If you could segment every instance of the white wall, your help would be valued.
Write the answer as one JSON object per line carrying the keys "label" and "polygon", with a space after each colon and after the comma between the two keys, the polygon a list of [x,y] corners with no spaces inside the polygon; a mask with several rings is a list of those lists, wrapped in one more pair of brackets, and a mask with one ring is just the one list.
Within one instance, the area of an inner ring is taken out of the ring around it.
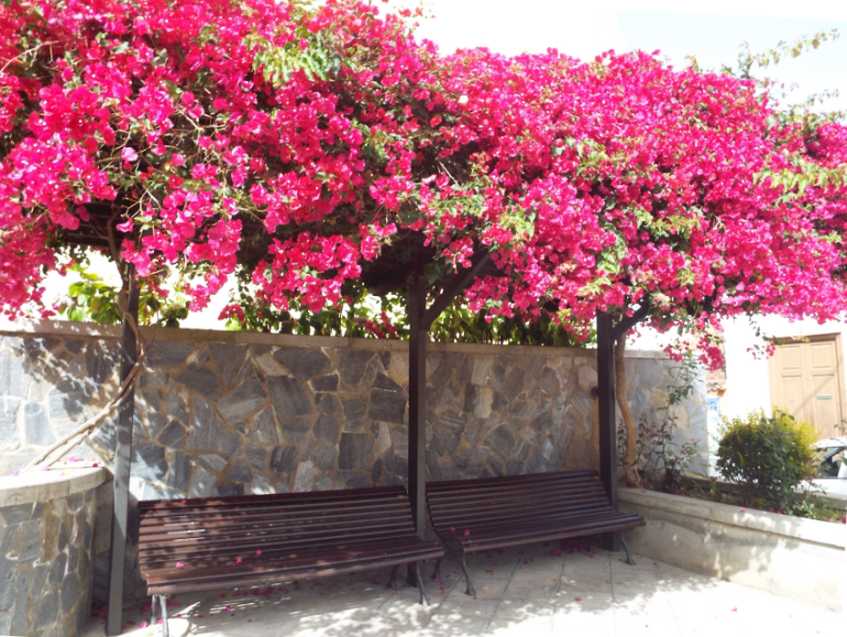
{"label": "white wall", "polygon": [[[826,334],[838,334],[847,335],[847,323],[840,321],[821,323],[813,320],[791,321],[778,317],[760,317],[757,322],[761,336],[757,335],[754,327],[746,316],[724,321],[726,369],[726,391],[720,400],[721,415],[732,418],[743,416],[759,408],[771,414],[771,398],[767,355],[750,350],[754,346],[764,347],[764,337],[799,337]],[[842,387],[846,381],[842,364]],[[842,362],[847,352],[841,351]],[[842,348],[847,339],[841,338]]]}

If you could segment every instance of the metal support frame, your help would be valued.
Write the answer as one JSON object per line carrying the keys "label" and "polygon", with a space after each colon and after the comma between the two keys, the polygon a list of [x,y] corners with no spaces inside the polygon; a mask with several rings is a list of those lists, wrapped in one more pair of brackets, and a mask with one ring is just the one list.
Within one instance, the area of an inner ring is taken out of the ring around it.
{"label": "metal support frame", "polygon": [[168,615],[167,608],[167,596],[163,594],[155,594],[152,596],[150,625],[155,627],[157,612],[157,604],[158,604],[162,621],[162,633],[163,637],[169,637]]}
{"label": "metal support frame", "polygon": [[[599,473],[613,508],[617,509],[617,441],[616,430],[614,372],[614,329],[611,315],[600,312],[597,316],[597,361],[599,424]],[[607,550],[617,550],[617,535],[611,534],[604,537],[603,544]]]}
{"label": "metal support frame", "polygon": [[425,448],[425,403],[426,381],[426,355],[429,325],[424,322],[423,315],[425,311],[426,295],[425,283],[422,275],[418,273],[409,279],[408,312],[410,326],[409,357],[409,422],[408,449],[409,493],[414,522],[418,537],[424,538],[426,527],[425,484],[426,459]]}
{"label": "metal support frame", "polygon": [[435,564],[432,576],[432,580],[437,580],[440,574],[441,567],[443,559],[444,558],[438,558]]}
{"label": "metal support frame", "polygon": [[[134,411],[134,389],[130,388],[118,408],[115,430],[116,443],[113,470],[113,505],[109,583],[109,595],[106,635],[116,635],[122,633],[124,587],[126,564],[126,548],[129,531],[130,507],[129,481],[131,472],[132,446]],[[127,379],[137,359],[137,344],[135,332],[129,321],[125,317],[123,325],[121,344],[121,380]],[[127,301],[127,312],[137,324],[139,293],[134,271],[130,270],[125,277],[124,291]]]}
{"label": "metal support frame", "polygon": [[162,627],[163,625],[162,633],[163,637],[169,637],[168,615],[167,606],[167,595],[159,595],[159,599],[161,608],[162,620]]}
{"label": "metal support frame", "polygon": [[430,601],[426,593],[423,581],[421,570],[421,562],[415,562],[415,573],[417,584],[419,591],[419,603],[424,606],[429,605]]}
{"label": "metal support frame", "polygon": [[387,583],[386,587],[393,590],[397,589],[396,581],[398,569],[399,569],[399,565],[392,566],[392,568],[389,580]]}
{"label": "metal support frame", "polygon": [[[428,326],[423,322],[426,300],[425,282],[421,273],[417,273],[409,279],[408,300],[407,307],[410,326],[409,355],[409,381],[408,386],[409,406],[408,457],[408,490],[414,523],[417,535],[420,539],[425,539],[426,525],[425,490],[426,472],[425,412],[426,370],[426,348],[428,337]],[[407,573],[407,581],[409,585],[417,585],[417,565],[410,564]]]}
{"label": "metal support frame", "polygon": [[466,559],[466,555],[464,551],[461,551],[459,556],[460,558],[460,565],[466,580],[466,594],[472,596],[475,600],[477,597],[477,593],[469,573],[467,566]]}
{"label": "metal support frame", "polygon": [[618,540],[625,554],[625,563],[629,565],[634,566],[635,562],[632,557],[629,547],[622,534],[618,534]]}

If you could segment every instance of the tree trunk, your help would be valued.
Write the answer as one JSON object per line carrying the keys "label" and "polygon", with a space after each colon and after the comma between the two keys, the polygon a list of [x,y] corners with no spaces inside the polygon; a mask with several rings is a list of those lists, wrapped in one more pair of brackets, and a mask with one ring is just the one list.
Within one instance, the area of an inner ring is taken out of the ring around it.
{"label": "tree trunk", "polygon": [[626,443],[623,461],[625,485],[632,487],[641,487],[641,479],[637,465],[637,425],[631,411],[627,398],[628,389],[625,362],[626,339],[625,334],[621,334],[615,345],[615,392],[616,398],[626,430]]}

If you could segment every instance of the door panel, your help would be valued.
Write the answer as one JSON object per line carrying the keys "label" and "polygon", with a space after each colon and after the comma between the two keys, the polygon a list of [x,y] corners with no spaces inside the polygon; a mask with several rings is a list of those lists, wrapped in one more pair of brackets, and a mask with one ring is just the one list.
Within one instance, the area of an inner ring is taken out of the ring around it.
{"label": "door panel", "polygon": [[801,342],[797,341],[777,343],[775,352],[769,363],[772,406],[784,409],[799,419],[813,424],[820,438],[830,437],[836,434],[835,426],[841,421],[841,386],[837,340],[833,337],[814,337],[811,341]]}

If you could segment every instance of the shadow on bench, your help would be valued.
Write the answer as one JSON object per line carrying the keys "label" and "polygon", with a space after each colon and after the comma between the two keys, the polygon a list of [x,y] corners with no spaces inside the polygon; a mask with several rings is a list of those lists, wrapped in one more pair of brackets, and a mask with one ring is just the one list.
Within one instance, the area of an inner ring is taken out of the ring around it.
{"label": "shadow on bench", "polygon": [[399,565],[414,563],[422,604],[425,597],[419,561],[444,556],[444,550],[438,541],[422,541],[416,535],[407,493],[402,486],[319,492],[151,501],[139,502],[139,533],[138,556],[141,574],[153,599],[154,618],[158,599],[167,636],[167,596],[176,593],[205,591],[236,587],[242,588],[393,566],[392,581]]}
{"label": "shadow on bench", "polygon": [[[598,534],[617,533],[644,524],[639,515],[614,510],[600,478],[592,471],[567,471],[482,479],[430,482],[427,486],[427,502],[431,521],[435,531],[450,551],[458,556],[467,584],[467,594],[477,596],[467,568],[465,554],[490,549]],[[627,546],[620,537],[629,564],[633,563]],[[440,566],[440,559],[436,566],[436,575]]]}

